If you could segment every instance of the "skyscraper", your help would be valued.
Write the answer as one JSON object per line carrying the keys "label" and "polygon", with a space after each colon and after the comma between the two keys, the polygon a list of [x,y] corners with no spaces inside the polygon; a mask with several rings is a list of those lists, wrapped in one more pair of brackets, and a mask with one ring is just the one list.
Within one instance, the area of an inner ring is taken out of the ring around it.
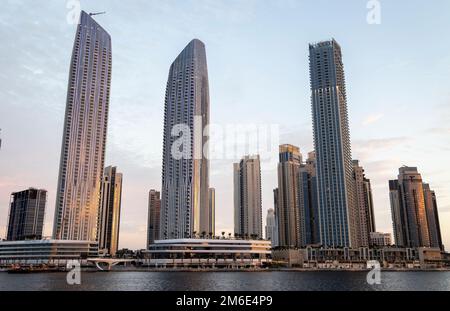
{"label": "skyscraper", "polygon": [[118,249],[119,237],[120,216],[121,210],[122,182],[123,178],[122,174],[117,172],[117,168],[115,167],[109,166],[104,169],[104,173],[101,185],[98,234],[99,249],[104,251],[114,257]]}
{"label": "skyscraper", "polygon": [[317,171],[319,203],[321,242],[325,246],[352,246],[357,234],[353,184],[352,177],[352,163],[345,80],[340,45],[334,39],[332,40],[309,45],[310,78],[314,143],[317,161]]}
{"label": "skyscraper", "polygon": [[210,225],[208,233],[211,236],[215,236],[215,188],[209,188],[209,213],[211,221],[209,223]]}
{"label": "skyscraper", "polygon": [[160,217],[161,205],[160,192],[153,189],[149,191],[148,208],[148,219],[147,242],[147,250],[150,244],[153,244],[155,240],[160,240]]}
{"label": "skyscraper", "polygon": [[255,156],[246,156],[238,163],[234,163],[234,214],[235,224],[234,231],[241,236],[246,236],[250,237],[255,236],[259,238],[263,238],[262,225],[262,211],[261,180],[260,159],[259,154]]}
{"label": "skyscraper", "polygon": [[302,230],[301,235],[303,235],[302,242],[305,245],[320,243],[320,229],[318,205],[317,188],[316,163],[315,152],[313,151],[308,153],[308,157],[305,164],[301,164],[299,171],[299,201],[300,211],[299,215],[300,219],[300,227]]}
{"label": "skyscraper", "polygon": [[7,240],[12,241],[30,239],[41,239],[42,237],[44,219],[47,195],[47,191],[42,189],[29,188],[29,189],[11,194],[9,215],[7,231]]}
{"label": "skyscraper", "polygon": [[353,160],[353,175],[355,194],[355,199],[357,218],[357,240],[354,244],[354,247],[359,246],[369,247],[370,243],[370,232],[376,232],[373,205],[373,201],[370,180],[365,177],[364,168],[360,165],[358,160]]}
{"label": "skyscraper", "polygon": [[276,208],[275,212],[277,216],[278,224],[278,245],[282,247],[300,247],[305,244],[304,239],[301,234],[305,229],[300,227],[301,223],[300,220],[303,216],[300,215],[301,211],[299,201],[299,172],[302,161],[302,156],[298,147],[288,144],[279,146],[278,181],[278,191],[274,193],[276,204]]}
{"label": "skyscraper", "polygon": [[439,217],[438,213],[436,195],[434,191],[430,189],[429,184],[423,183],[424,196],[424,200],[427,218],[429,236],[430,238],[430,247],[436,247],[440,248],[444,251],[444,248],[441,235]]}
{"label": "skyscraper", "polygon": [[272,247],[274,247],[278,246],[278,232],[276,219],[275,212],[273,208],[269,208],[267,212],[266,220],[265,233],[265,237],[266,239],[271,241]]}
{"label": "skyscraper", "polygon": [[407,247],[430,247],[430,237],[425,204],[422,178],[416,167],[412,167],[402,166],[399,170],[398,180],[391,180],[389,183],[390,191],[391,207],[396,245]]}
{"label": "skyscraper", "polygon": [[74,240],[95,240],[97,236],[97,228],[100,193],[100,185],[103,172],[106,140],[111,78],[111,39],[108,33],[88,14],[82,11],[76,33],[71,60],[61,153],[54,222],[53,237],[57,239]]}
{"label": "skyscraper", "polygon": [[194,232],[201,233],[208,233],[210,229],[211,215],[209,215],[209,160],[205,156],[208,151],[204,147],[208,137],[203,135],[205,127],[209,124],[209,89],[205,45],[199,39],[194,39],[188,44],[171,65],[166,90],[165,102],[162,167],[162,194],[160,239],[190,237]]}

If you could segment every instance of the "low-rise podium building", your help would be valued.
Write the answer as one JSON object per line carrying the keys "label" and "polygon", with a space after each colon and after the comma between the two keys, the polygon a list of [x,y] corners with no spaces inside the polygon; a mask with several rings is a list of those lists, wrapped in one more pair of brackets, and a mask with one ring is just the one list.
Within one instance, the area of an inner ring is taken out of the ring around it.
{"label": "low-rise podium building", "polygon": [[158,240],[149,246],[148,250],[144,251],[143,265],[154,267],[191,267],[195,268],[200,267],[233,268],[248,267],[264,267],[271,262],[271,242],[264,240],[244,240],[222,239],[172,239],[168,240]]}

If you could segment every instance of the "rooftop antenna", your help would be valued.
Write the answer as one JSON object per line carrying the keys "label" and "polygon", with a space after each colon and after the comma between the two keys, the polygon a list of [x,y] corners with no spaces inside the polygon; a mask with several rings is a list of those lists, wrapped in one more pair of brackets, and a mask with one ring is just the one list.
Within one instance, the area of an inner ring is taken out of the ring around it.
{"label": "rooftop antenna", "polygon": [[106,14],[106,11],[101,12],[89,13],[89,16],[93,16],[98,15]]}

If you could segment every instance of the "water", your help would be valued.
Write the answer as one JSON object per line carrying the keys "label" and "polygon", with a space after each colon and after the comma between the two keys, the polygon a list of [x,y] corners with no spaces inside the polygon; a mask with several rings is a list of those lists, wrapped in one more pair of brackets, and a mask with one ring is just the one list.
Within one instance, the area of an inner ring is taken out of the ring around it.
{"label": "water", "polygon": [[269,272],[106,272],[82,272],[81,279],[81,285],[67,285],[66,280],[66,273],[10,274],[0,272],[0,290],[12,290],[16,291],[27,290],[96,290],[107,291],[111,290],[128,291],[157,291],[178,290],[182,291],[197,290],[213,290],[222,291],[241,290],[252,291],[256,290],[271,291],[318,290],[405,290],[409,291],[414,290],[450,290],[450,272],[382,272],[380,285],[367,285],[365,272],[311,272],[271,271]]}

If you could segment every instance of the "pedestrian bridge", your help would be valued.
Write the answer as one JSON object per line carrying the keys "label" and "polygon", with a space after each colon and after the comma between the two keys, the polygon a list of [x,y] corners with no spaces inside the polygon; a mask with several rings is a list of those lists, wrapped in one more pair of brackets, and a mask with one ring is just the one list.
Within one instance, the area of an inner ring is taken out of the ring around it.
{"label": "pedestrian bridge", "polygon": [[120,263],[131,263],[135,263],[137,259],[130,259],[110,258],[88,258],[87,261],[95,264],[97,268],[101,271],[110,271],[112,267]]}

